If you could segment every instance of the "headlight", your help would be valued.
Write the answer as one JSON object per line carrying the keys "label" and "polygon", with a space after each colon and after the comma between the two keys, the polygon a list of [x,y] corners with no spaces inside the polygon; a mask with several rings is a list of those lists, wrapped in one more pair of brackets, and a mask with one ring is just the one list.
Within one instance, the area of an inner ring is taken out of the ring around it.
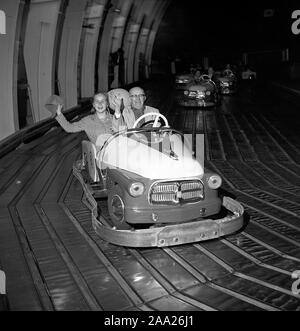
{"label": "headlight", "polygon": [[210,176],[208,179],[208,184],[209,188],[214,189],[218,189],[222,184],[222,180],[220,176],[215,174],[215,175]]}
{"label": "headlight", "polygon": [[186,95],[190,94],[188,93],[190,92],[185,90],[184,93]]}
{"label": "headlight", "polygon": [[144,188],[145,190],[144,184],[140,182],[134,182],[136,183],[132,183],[129,188],[129,194],[130,192],[131,196],[136,197],[141,196],[144,192]]}
{"label": "headlight", "polygon": [[221,85],[227,87],[229,86],[229,83],[227,82],[221,82]]}
{"label": "headlight", "polygon": [[206,91],[206,95],[210,96],[211,94],[211,92],[210,91]]}

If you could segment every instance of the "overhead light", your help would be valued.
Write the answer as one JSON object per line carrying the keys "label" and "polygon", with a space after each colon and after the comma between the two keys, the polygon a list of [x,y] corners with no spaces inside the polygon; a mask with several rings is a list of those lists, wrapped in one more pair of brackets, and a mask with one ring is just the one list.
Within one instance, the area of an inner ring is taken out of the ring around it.
{"label": "overhead light", "polygon": [[115,8],[114,7],[113,12],[117,13],[121,13],[121,10],[117,8]]}

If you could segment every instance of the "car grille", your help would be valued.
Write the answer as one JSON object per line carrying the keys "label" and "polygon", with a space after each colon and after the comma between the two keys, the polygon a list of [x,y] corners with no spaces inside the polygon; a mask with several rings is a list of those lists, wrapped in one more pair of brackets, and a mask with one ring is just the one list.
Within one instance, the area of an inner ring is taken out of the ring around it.
{"label": "car grille", "polygon": [[149,195],[149,200],[152,205],[174,205],[190,203],[197,202],[203,199],[204,195],[202,182],[199,180],[190,180],[188,181],[164,182],[160,182],[156,183],[151,187]]}
{"label": "car grille", "polygon": [[188,96],[191,98],[200,99],[205,98],[206,94],[206,92],[204,91],[190,91]]}

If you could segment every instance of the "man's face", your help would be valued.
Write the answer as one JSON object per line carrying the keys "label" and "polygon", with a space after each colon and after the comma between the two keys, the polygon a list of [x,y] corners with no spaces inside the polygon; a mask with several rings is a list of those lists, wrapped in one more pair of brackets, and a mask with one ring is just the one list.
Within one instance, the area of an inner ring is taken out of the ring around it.
{"label": "man's face", "polygon": [[97,113],[104,113],[102,112],[106,111],[107,107],[107,101],[105,97],[106,96],[98,96],[94,99],[93,106]]}
{"label": "man's face", "polygon": [[144,106],[145,98],[146,100],[145,94],[143,90],[139,88],[134,88],[129,91],[131,103],[131,106],[135,109],[139,110],[143,108]]}

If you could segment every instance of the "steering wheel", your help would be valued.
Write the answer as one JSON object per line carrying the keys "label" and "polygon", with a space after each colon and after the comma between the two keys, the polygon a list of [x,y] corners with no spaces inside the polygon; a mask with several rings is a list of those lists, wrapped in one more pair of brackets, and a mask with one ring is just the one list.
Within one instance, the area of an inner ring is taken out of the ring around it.
{"label": "steering wheel", "polygon": [[162,118],[164,122],[166,127],[170,126],[169,125],[168,121],[167,121],[166,117],[159,113],[153,112],[149,112],[151,113],[147,113],[139,117],[135,122],[133,126],[133,128],[137,128],[137,125],[145,118],[149,116],[153,116],[155,117],[154,122],[152,127],[154,128],[159,127],[158,124],[159,117],[160,118]]}
{"label": "steering wheel", "polygon": [[148,121],[143,123],[140,127],[141,128],[152,128],[153,126],[154,120],[150,120]]}
{"label": "steering wheel", "polygon": [[[166,127],[169,127],[168,121],[167,121],[166,117],[159,113],[155,112],[151,112],[143,115],[138,118],[135,122],[133,126],[133,128],[137,128],[137,126],[145,117],[150,116],[155,116],[154,120],[149,121],[145,123],[146,127],[150,127],[151,123],[152,124],[151,128],[155,128],[159,127],[158,122],[159,118],[162,118]],[[166,134],[161,135],[160,133],[151,132],[152,136],[155,140],[150,140],[151,141],[155,143],[159,143],[164,139],[165,135]],[[144,139],[144,137],[143,133],[134,133],[134,135],[138,141],[142,141],[146,144],[149,144],[149,138]]]}

